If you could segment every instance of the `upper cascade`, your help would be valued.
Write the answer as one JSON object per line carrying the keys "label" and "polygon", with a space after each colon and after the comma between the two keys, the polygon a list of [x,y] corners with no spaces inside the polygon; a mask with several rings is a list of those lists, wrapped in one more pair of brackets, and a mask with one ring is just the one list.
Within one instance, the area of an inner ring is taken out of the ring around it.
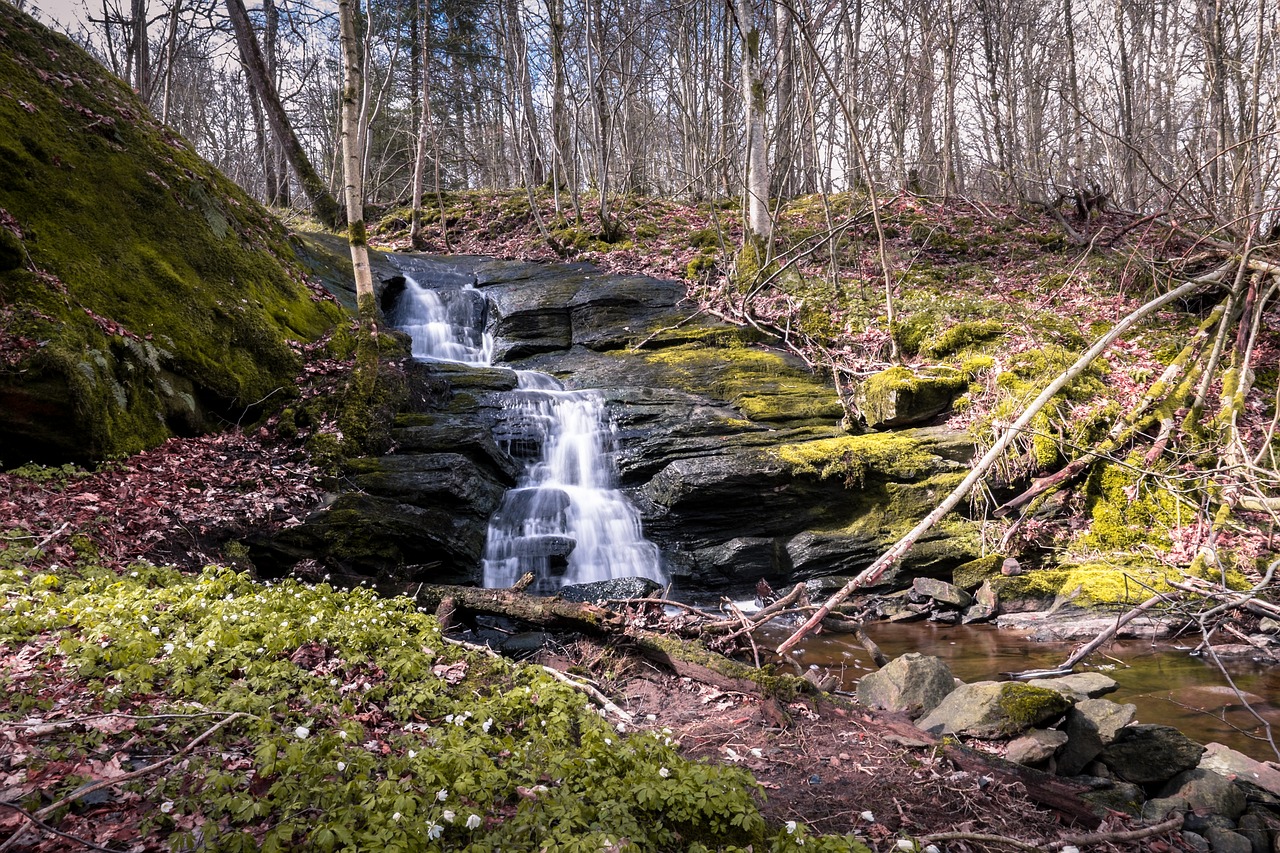
{"label": "upper cascade", "polygon": [[494,345],[492,335],[485,331],[487,307],[484,296],[471,285],[455,289],[438,291],[421,285],[411,277],[405,276],[405,292],[397,304],[391,323],[409,334],[412,340],[412,353],[415,358],[448,361],[477,366],[489,366],[492,362]]}
{"label": "upper cascade", "polygon": [[[554,377],[530,371],[518,371],[518,387],[506,401],[496,437],[506,452],[526,466],[517,486],[507,492],[489,524],[483,561],[485,587],[510,587],[526,572],[534,572],[533,593],[549,594],[566,585],[637,576],[665,582],[660,550],[644,537],[638,511],[617,488],[613,433],[600,392],[591,390],[566,390]],[[491,365],[495,341],[485,330],[488,302],[474,286],[433,290],[408,276],[391,321],[412,336],[414,357],[480,366]]]}

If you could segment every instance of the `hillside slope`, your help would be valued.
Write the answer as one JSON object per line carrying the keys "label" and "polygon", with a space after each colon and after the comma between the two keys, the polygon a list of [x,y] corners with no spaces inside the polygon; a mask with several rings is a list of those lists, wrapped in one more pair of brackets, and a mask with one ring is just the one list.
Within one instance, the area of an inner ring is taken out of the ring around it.
{"label": "hillside slope", "polygon": [[260,207],[148,113],[132,92],[80,49],[6,3],[0,8],[0,215],[0,462],[94,460],[152,447],[170,435],[202,432],[220,417],[235,422],[265,398],[290,385],[299,363],[289,342],[315,339],[342,316],[335,304],[307,288],[285,231]]}

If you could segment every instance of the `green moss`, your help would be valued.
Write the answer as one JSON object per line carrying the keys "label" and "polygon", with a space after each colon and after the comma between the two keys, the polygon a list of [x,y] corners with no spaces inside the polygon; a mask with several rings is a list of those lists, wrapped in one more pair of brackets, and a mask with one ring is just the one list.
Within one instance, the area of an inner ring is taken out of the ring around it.
{"label": "green moss", "polygon": [[[1179,506],[1178,498],[1162,485],[1162,481],[1143,477],[1131,467],[1110,463],[1099,463],[1092,471],[1086,483],[1086,511],[1090,520],[1089,530],[1074,541],[1075,548],[1105,552],[1138,551],[1147,548],[1167,549],[1170,545],[1170,531],[1191,519],[1191,510]],[[1136,452],[1132,462],[1141,462],[1141,454]]]}
{"label": "green moss", "polygon": [[1003,685],[998,705],[1001,712],[1019,731],[1042,723],[1065,712],[1071,706],[1071,701],[1058,691],[1016,682],[1011,682]]}
{"label": "green moss", "polygon": [[[46,344],[0,379],[0,388],[21,388],[34,378],[44,383],[50,400],[61,400],[83,439],[78,457],[94,459],[149,447],[175,432],[204,427],[206,410],[238,419],[255,404],[290,383],[300,363],[288,343],[316,338],[341,316],[336,306],[316,301],[305,287],[285,232],[261,208],[146,113],[130,90],[64,37],[49,32],[8,4],[0,6],[0,72],[8,96],[0,99],[0,139],[10,140],[15,166],[0,182],[0,207],[12,214],[22,232],[23,251],[33,266],[0,272],[0,286],[23,325],[16,332]],[[175,387],[174,377],[186,377],[186,388]]]}
{"label": "green moss", "polygon": [[980,586],[984,581],[1000,577],[1001,566],[1005,557],[998,554],[989,554],[958,566],[953,570],[952,581],[954,585],[966,590],[971,590]]}
{"label": "green moss", "polygon": [[988,342],[1005,334],[1004,324],[996,320],[979,320],[958,323],[923,343],[919,350],[922,355],[934,358],[939,358],[955,354],[979,344]]}
{"label": "green moss", "polygon": [[843,416],[843,410],[833,388],[774,352],[751,346],[712,347],[693,343],[644,352],[643,357],[654,372],[654,383],[710,395],[730,402],[752,421],[796,425],[823,423],[833,424]]}
{"label": "green moss", "polygon": [[914,479],[937,466],[937,457],[930,452],[928,443],[917,438],[893,433],[875,433],[865,435],[847,436],[781,445],[771,452],[798,474],[815,474],[822,478],[837,476],[850,483],[863,483],[869,475],[876,474],[901,479]]}
{"label": "green moss", "polygon": [[1048,602],[1059,596],[1073,596],[1072,603],[1084,607],[1110,608],[1130,606],[1142,602],[1156,592],[1168,592],[1172,590],[1168,582],[1181,577],[1181,573],[1169,568],[1139,563],[1129,564],[1096,561],[1059,567],[1034,570],[1017,576],[992,578],[993,588],[1002,599],[1030,598]]}

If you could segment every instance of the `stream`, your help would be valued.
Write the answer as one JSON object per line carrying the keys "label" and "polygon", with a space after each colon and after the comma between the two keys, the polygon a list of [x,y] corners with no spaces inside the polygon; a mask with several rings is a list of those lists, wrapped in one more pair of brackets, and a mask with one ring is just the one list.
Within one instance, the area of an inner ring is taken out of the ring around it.
{"label": "stream", "polygon": [[[1138,722],[1173,726],[1200,743],[1219,742],[1259,760],[1277,760],[1262,724],[1246,708],[1211,661],[1188,654],[1196,639],[1190,637],[1187,647],[1141,640],[1118,640],[1093,656],[1091,666],[1078,668],[1100,671],[1119,682],[1119,689],[1103,698],[1136,705]],[[944,658],[955,676],[965,682],[998,679],[1001,673],[1054,668],[1067,658],[1076,644],[1069,642],[1036,642],[1015,631],[1001,630],[989,625],[946,626],[923,621],[910,623],[869,623],[865,630],[890,659],[911,651]],[[825,634],[805,639],[799,655],[802,664],[824,666],[842,676],[842,689],[853,691],[860,676],[875,669],[868,653],[847,635]],[[1231,678],[1260,716],[1274,727],[1280,745],[1280,707],[1273,699],[1280,695],[1280,671],[1242,660],[1225,663]],[[763,642],[777,644],[791,632],[779,627],[764,635]]]}

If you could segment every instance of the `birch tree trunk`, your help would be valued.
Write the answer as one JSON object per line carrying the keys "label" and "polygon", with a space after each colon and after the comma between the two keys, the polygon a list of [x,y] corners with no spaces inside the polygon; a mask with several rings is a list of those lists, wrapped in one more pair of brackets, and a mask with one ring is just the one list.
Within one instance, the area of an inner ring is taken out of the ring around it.
{"label": "birch tree trunk", "polygon": [[760,31],[756,25],[750,0],[736,0],[736,11],[742,42],[741,79],[746,135],[745,168],[745,186],[747,201],[746,227],[749,237],[761,242],[767,241],[772,236],[772,223],[768,207],[769,193],[769,175],[765,128],[765,89],[760,66]]}
{"label": "birch tree trunk", "polygon": [[376,315],[363,209],[363,149],[360,123],[363,77],[356,20],[359,11],[356,7],[357,0],[339,0],[340,37],[343,54],[344,80],[341,105],[341,133],[344,161],[344,192],[346,204],[350,247],[354,271],[356,292],[361,322],[376,331],[373,320]]}

